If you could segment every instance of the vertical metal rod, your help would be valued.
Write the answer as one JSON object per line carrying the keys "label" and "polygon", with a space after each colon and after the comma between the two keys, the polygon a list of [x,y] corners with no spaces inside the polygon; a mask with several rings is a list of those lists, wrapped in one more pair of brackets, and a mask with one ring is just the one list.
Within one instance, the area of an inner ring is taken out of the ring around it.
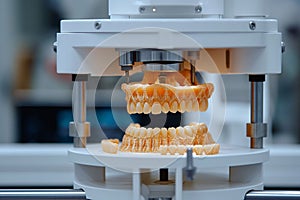
{"label": "vertical metal rod", "polygon": [[[252,81],[251,84],[251,123],[254,124],[262,124],[263,122],[263,82]],[[254,149],[263,148],[263,139],[262,137],[260,138],[251,138],[250,145],[251,148],[256,148]]]}
{"label": "vertical metal rod", "polygon": [[128,70],[126,70],[125,73],[125,81],[128,85],[130,82],[130,75]]}
{"label": "vertical metal rod", "polygon": [[254,123],[263,123],[263,82],[252,82],[251,85],[251,122]]}
{"label": "vertical metal rod", "polygon": [[56,189],[58,190],[53,189],[43,190],[31,190],[22,189],[18,190],[0,190],[0,199],[20,200],[29,199],[35,199],[44,200],[48,199],[65,200],[72,200],[70,199],[77,200],[85,200],[86,198],[85,192],[81,190],[62,190]]}
{"label": "vertical metal rod", "polygon": [[[86,122],[86,107],[87,109],[86,102],[86,82],[84,81],[79,81],[74,83],[75,85],[75,94],[74,99],[75,97],[74,106],[74,119],[75,125],[79,123],[83,123]],[[86,137],[75,137],[74,140],[74,147],[83,148],[87,147],[86,146]]]}
{"label": "vertical metal rod", "polygon": [[78,82],[75,82],[75,91],[74,114],[74,119],[75,123],[81,123],[86,121],[86,82],[82,81]]}

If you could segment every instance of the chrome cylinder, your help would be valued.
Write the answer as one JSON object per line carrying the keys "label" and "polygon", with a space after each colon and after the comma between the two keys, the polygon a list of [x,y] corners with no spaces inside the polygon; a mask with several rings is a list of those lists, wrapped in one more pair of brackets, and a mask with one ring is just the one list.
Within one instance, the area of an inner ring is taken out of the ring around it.
{"label": "chrome cylinder", "polygon": [[250,141],[250,147],[254,149],[258,149],[263,148],[263,138],[266,137],[267,133],[267,125],[263,123],[263,92],[264,94],[263,88],[265,79],[265,75],[250,75],[249,79],[251,83],[251,123],[247,125],[247,136],[251,138]]}
{"label": "chrome cylinder", "polygon": [[74,137],[74,142],[73,140],[74,147],[79,148],[85,148],[86,146],[87,140],[86,138],[90,136],[90,124],[86,121],[87,119],[87,104],[86,100],[87,98],[86,89],[87,91],[86,85],[86,81],[82,80],[77,81],[76,79],[74,83],[73,98],[73,114],[74,122],[71,122],[69,127],[70,133],[69,133],[71,137]]}
{"label": "chrome cylinder", "polygon": [[300,191],[252,191],[248,193],[247,193],[245,197],[245,200],[275,200],[273,199],[280,200],[293,200],[300,199]]}
{"label": "chrome cylinder", "polygon": [[[263,82],[252,82],[251,85],[251,123],[263,123]],[[263,138],[261,137],[257,138],[251,138],[250,140],[250,144],[251,148],[257,149],[259,148],[263,148]]]}
{"label": "chrome cylinder", "polygon": [[254,123],[263,123],[263,82],[252,82],[251,85],[251,122]]}
{"label": "chrome cylinder", "polygon": [[46,190],[23,190],[25,189],[19,190],[6,190],[2,189],[1,191],[0,189],[0,199],[15,200],[33,199],[46,200],[50,199],[63,200],[85,200],[86,198],[85,192],[81,190],[76,190],[72,189],[68,190],[63,189],[61,190],[50,189]]}

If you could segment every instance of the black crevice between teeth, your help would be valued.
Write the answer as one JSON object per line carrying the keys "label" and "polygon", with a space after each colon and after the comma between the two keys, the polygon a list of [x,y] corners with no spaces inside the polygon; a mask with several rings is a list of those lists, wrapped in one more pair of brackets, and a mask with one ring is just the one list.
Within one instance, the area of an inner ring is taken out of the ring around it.
{"label": "black crevice between teeth", "polygon": [[[178,127],[180,126],[181,122],[181,114],[180,112],[174,113],[170,113],[170,111],[167,115],[166,121],[163,127],[165,128]],[[136,123],[140,124],[141,127],[145,127],[149,125],[151,123],[151,119],[149,115],[150,114],[134,114],[130,115],[134,123]],[[154,127],[153,127],[151,128],[156,128]]]}

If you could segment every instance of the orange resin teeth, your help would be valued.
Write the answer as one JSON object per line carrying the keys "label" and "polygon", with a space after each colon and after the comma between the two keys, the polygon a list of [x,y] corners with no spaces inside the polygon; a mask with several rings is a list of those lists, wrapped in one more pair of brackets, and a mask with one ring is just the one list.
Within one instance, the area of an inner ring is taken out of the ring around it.
{"label": "orange resin teeth", "polygon": [[167,84],[138,84],[123,84],[122,89],[126,94],[127,108],[128,114],[150,114],[148,113],[156,114],[172,112],[172,113],[181,112],[181,113],[195,111],[205,112],[208,108],[208,100],[212,95],[214,88],[213,84],[206,84],[191,86],[175,86]]}
{"label": "orange resin teeth", "polygon": [[[127,152],[159,153],[164,154],[168,153],[172,155],[176,153],[180,154],[184,154],[187,146],[193,146],[194,152],[198,155],[204,153],[207,155],[215,154],[219,152],[219,148],[218,144],[216,144],[208,130],[206,125],[202,123],[191,123],[190,125],[182,127],[172,128],[166,129],[168,128],[153,128],[155,129],[150,128],[146,129],[138,124],[131,124],[126,130],[120,149],[120,151]],[[208,149],[212,146],[212,150]]]}

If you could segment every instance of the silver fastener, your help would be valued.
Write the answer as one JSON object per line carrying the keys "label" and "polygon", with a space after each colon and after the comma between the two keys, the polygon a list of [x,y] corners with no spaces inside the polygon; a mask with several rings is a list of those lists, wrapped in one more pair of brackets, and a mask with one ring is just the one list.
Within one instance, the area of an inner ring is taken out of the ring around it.
{"label": "silver fastener", "polygon": [[140,7],[139,10],[140,13],[144,13],[146,9],[145,7]]}
{"label": "silver fastener", "polygon": [[256,23],[254,21],[250,21],[249,23],[249,27],[251,30],[255,30],[256,28]]}
{"label": "silver fastener", "polygon": [[53,50],[56,54],[57,52],[57,42],[54,42],[53,45]]}
{"label": "silver fastener", "polygon": [[283,54],[286,50],[286,46],[284,42],[281,42],[281,50]]}
{"label": "silver fastener", "polygon": [[95,28],[95,29],[99,30],[100,29],[102,25],[101,22],[95,22],[95,26],[94,24]]}
{"label": "silver fastener", "polygon": [[195,7],[195,12],[197,13],[201,13],[202,12],[202,8],[201,5],[199,5]]}

